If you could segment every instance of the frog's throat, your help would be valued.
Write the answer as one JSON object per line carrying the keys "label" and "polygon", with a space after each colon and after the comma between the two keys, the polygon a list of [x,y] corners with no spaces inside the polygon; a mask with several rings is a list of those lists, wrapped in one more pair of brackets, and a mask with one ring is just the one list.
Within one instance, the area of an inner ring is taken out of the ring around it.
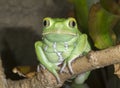
{"label": "frog's throat", "polygon": [[79,35],[74,33],[47,33],[43,35],[43,38],[45,38],[49,40],[49,41],[56,42],[67,42],[72,40],[72,39],[77,37],[77,39]]}
{"label": "frog's throat", "polygon": [[[70,45],[76,42],[79,37],[79,35],[72,37],[70,40],[66,41],[59,41],[59,43],[64,43],[64,44],[68,43]],[[45,37],[46,36],[42,37],[43,41],[47,44],[49,45],[55,42],[58,42],[56,41],[51,41],[47,38]]]}

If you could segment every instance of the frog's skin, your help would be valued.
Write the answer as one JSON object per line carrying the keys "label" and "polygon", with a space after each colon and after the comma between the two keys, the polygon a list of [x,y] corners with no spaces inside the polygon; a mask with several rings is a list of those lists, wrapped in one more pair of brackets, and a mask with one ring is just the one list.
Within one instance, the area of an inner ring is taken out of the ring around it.
{"label": "frog's skin", "polygon": [[[86,34],[82,34],[77,27],[77,24],[75,19],[73,18],[64,19],[62,18],[54,18],[46,17],[48,18],[44,18],[43,22],[44,26],[42,36],[42,41],[39,41],[35,42],[35,48],[38,60],[39,60],[41,64],[51,72],[56,78],[59,83],[60,81],[60,79],[58,75],[57,70],[60,70],[60,72],[63,72],[65,67],[68,66],[70,73],[74,73],[71,66],[72,61],[76,59],[78,57],[83,55],[83,53],[86,53],[90,51],[91,49],[87,39],[87,35]],[[84,78],[82,73],[81,82],[82,84],[86,79],[86,77],[88,77],[88,72],[85,74],[84,72],[84,76],[87,76],[85,77]],[[62,64],[62,68],[59,67],[60,64]]]}

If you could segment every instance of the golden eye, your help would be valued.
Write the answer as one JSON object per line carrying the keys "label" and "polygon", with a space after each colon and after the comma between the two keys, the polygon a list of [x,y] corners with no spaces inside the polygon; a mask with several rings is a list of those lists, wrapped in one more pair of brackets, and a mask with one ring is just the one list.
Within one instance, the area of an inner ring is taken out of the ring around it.
{"label": "golden eye", "polygon": [[76,25],[76,21],[74,19],[70,19],[68,25],[70,26],[68,27],[74,28]]}
{"label": "golden eye", "polygon": [[43,20],[43,25],[46,27],[50,26],[50,20],[46,18]]}

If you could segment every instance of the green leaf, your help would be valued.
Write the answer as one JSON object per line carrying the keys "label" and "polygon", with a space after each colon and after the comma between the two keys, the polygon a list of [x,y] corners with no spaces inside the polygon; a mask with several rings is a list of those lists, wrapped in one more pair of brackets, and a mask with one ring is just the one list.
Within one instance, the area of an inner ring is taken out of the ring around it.
{"label": "green leaf", "polygon": [[93,5],[90,11],[89,18],[89,23],[88,21],[89,27],[89,33],[94,43],[94,46],[98,48],[99,49],[103,49],[111,46],[115,44],[116,40],[116,36],[113,31],[112,28],[114,27],[116,18],[115,16],[109,13],[104,9],[102,8],[100,4],[97,4]]}
{"label": "green leaf", "polygon": [[90,7],[95,3],[99,1],[100,0],[73,0],[74,5],[75,9],[75,15],[77,19],[78,23],[79,24],[81,29],[82,29],[83,32],[88,33],[88,16]]}
{"label": "green leaf", "polygon": [[87,1],[85,0],[74,0],[75,12],[77,14],[75,14],[77,18],[77,20],[81,28],[85,31],[87,31],[88,27],[87,24],[88,26],[88,10]]}

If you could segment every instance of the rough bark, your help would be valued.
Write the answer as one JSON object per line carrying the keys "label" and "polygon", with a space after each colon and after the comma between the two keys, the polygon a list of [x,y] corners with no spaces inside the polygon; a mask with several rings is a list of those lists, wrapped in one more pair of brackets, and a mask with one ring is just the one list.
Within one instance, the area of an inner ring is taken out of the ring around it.
{"label": "rough bark", "polygon": [[[75,60],[72,64],[73,69],[75,74],[79,74],[87,71],[96,69],[105,67],[106,66],[113,64],[120,63],[120,45],[116,45],[118,46],[114,46],[110,48],[98,51],[92,51],[86,56],[80,57]],[[4,75],[3,72],[1,64],[0,66],[1,70],[0,71],[0,86],[1,84],[0,88],[56,88],[61,87],[65,80],[66,80],[72,76],[68,73],[64,73],[60,74],[59,75],[61,79],[62,83],[58,85],[55,78],[51,73],[46,70],[40,70],[42,71],[38,73],[34,78],[21,80],[17,81],[8,80],[8,79],[6,80]],[[67,67],[66,70],[68,71]]]}
{"label": "rough bark", "polygon": [[2,61],[0,59],[0,88],[7,88],[7,80],[5,79],[4,70],[2,66]]}

